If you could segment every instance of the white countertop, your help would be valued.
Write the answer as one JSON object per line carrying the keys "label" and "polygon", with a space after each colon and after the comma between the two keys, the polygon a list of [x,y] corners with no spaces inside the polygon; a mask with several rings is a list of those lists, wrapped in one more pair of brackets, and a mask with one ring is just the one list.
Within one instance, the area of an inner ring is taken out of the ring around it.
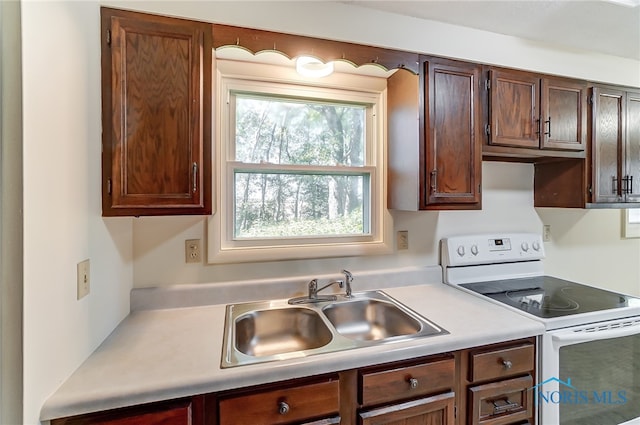
{"label": "white countertop", "polygon": [[221,362],[225,315],[225,304],[133,311],[98,348],[45,403],[41,411],[41,419],[45,420],[134,405],[325,373],[433,354],[543,334],[544,326],[540,323],[442,283],[432,283],[380,289],[449,332],[445,335],[280,361],[222,369]]}

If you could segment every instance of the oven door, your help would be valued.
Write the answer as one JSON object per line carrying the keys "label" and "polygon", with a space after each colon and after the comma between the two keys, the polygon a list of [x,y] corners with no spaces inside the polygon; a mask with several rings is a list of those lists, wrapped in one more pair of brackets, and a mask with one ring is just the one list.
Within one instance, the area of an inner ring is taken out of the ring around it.
{"label": "oven door", "polygon": [[539,408],[541,425],[599,425],[640,424],[640,317],[636,317],[568,328],[547,332],[542,339],[541,371],[537,386],[533,388]]}

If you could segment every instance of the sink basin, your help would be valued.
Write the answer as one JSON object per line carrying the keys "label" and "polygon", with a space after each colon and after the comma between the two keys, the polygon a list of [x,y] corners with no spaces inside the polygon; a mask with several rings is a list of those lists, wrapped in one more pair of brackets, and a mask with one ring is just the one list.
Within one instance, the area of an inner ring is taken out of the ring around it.
{"label": "sink basin", "polygon": [[339,334],[348,338],[359,340],[382,340],[395,337],[416,334],[421,331],[421,324],[415,319],[395,305],[388,302],[371,299],[363,299],[327,305],[323,308],[323,312]]}
{"label": "sink basin", "polygon": [[348,298],[338,294],[337,299],[300,305],[289,305],[287,299],[228,305],[226,311],[226,321],[221,366],[225,368],[332,352],[449,333],[380,291],[359,292]]}
{"label": "sink basin", "polygon": [[332,333],[316,311],[304,308],[283,308],[285,309],[261,310],[247,313],[235,319],[235,340],[236,348],[241,352],[250,356],[266,356],[318,348],[328,344],[332,338]]}

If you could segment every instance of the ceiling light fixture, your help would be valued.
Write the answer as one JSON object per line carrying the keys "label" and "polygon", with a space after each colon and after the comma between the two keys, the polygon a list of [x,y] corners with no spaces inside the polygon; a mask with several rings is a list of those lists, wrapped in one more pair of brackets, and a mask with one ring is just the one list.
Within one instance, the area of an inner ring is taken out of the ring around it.
{"label": "ceiling light fixture", "polygon": [[306,77],[319,78],[325,77],[331,74],[334,70],[334,66],[333,62],[327,62],[326,64],[319,60],[313,57],[305,56],[299,56],[296,62],[296,71],[301,75]]}

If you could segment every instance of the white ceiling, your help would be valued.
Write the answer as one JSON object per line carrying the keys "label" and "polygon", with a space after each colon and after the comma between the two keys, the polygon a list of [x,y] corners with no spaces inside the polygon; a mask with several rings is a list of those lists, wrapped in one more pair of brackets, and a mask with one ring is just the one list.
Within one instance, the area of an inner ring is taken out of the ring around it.
{"label": "white ceiling", "polygon": [[480,0],[462,1],[454,0],[446,1],[438,0],[406,1],[374,1],[346,0],[345,3],[418,18],[444,22],[557,45],[565,48],[586,50],[640,60],[640,0],[594,0],[590,1],[574,0],[534,0],[488,1]]}

